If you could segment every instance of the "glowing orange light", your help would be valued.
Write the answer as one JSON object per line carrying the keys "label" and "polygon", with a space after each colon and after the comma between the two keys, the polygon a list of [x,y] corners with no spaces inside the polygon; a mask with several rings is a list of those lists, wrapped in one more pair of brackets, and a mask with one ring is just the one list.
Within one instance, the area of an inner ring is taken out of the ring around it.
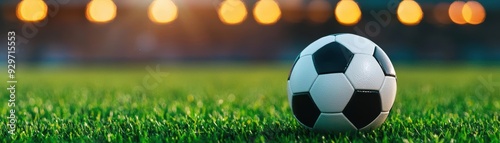
{"label": "glowing orange light", "polygon": [[450,6],[448,10],[449,16],[452,21],[457,24],[466,24],[466,22],[463,16],[462,11],[463,8],[465,4],[465,2],[461,1],[454,1]]}
{"label": "glowing orange light", "polygon": [[483,7],[479,2],[475,1],[469,1],[465,3],[462,10],[462,14],[464,18],[465,21],[470,24],[476,25],[481,23],[484,21],[486,13],[485,14],[485,10]]}
{"label": "glowing orange light", "polygon": [[99,23],[106,23],[114,19],[116,15],[116,11],[117,7],[116,6],[112,0],[93,0],[89,3],[88,3],[86,12],[86,16],[89,21]]}
{"label": "glowing orange light", "polygon": [[399,5],[397,11],[398,18],[400,22],[406,25],[410,26],[419,24],[423,17],[423,13],[421,8],[418,3],[412,0],[403,0]]}
{"label": "glowing orange light", "polygon": [[332,8],[328,2],[324,0],[312,0],[309,4],[307,8],[308,12],[308,16],[311,22],[321,24],[319,23],[323,23],[327,21],[331,15],[331,12]]}
{"label": "glowing orange light", "polygon": [[170,0],[154,0],[149,7],[148,15],[150,20],[156,23],[163,24],[168,23],[173,21],[177,18],[178,12],[177,6]]}
{"label": "glowing orange light", "polygon": [[354,25],[361,19],[361,11],[357,3],[352,0],[342,0],[338,2],[336,7],[335,10],[335,15],[338,22],[343,25],[349,25],[347,26]]}
{"label": "glowing orange light", "polygon": [[273,0],[261,0],[257,2],[253,11],[254,16],[257,22],[258,22],[261,24],[267,25],[276,23],[280,18],[281,16],[281,11],[277,2]]}
{"label": "glowing orange light", "polygon": [[46,17],[47,13],[47,5],[41,0],[23,0],[18,4],[17,9],[17,13],[16,11],[17,16],[20,20],[30,22],[34,22],[42,20]]}
{"label": "glowing orange light", "polygon": [[247,16],[247,10],[245,4],[240,0],[224,0],[226,1],[222,2],[218,12],[219,17],[222,22],[229,25],[234,25],[242,23],[246,18]]}

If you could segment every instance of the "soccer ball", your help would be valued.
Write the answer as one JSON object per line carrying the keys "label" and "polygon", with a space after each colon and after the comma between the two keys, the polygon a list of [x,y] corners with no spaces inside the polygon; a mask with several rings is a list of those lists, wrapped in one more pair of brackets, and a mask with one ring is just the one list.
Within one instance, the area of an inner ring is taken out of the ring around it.
{"label": "soccer ball", "polygon": [[383,50],[377,45],[368,39],[354,34],[335,34],[320,38],[305,48],[296,59],[288,78],[288,99],[294,115],[301,125],[313,130],[326,131],[341,131],[364,130],[374,129],[382,124],[386,119],[395,99],[397,86],[396,79],[396,73],[390,60]]}

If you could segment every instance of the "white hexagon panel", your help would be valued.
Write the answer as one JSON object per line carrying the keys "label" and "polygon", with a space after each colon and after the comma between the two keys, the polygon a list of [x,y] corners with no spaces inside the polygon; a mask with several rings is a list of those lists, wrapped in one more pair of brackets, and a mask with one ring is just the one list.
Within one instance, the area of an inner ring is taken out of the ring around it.
{"label": "white hexagon panel", "polygon": [[290,86],[292,93],[307,92],[308,92],[315,80],[318,75],[315,69],[313,61],[311,56],[309,54],[308,56],[300,57],[295,64],[293,70],[291,71],[290,78]]}
{"label": "white hexagon panel", "polygon": [[362,54],[373,55],[376,44],[371,41],[368,39],[357,35],[345,33],[346,34],[340,34],[336,35],[335,41],[342,44],[343,45],[349,49],[352,53],[357,54]]}
{"label": "white hexagon panel", "polygon": [[354,92],[354,88],[351,85],[348,80],[343,73],[336,73],[332,74],[325,74],[319,75],[310,90],[311,96],[321,112],[325,113],[332,113],[336,112],[338,113],[342,112],[342,111],[349,101]]}
{"label": "white hexagon panel", "polygon": [[345,73],[345,74],[355,89],[360,90],[379,90],[384,80],[385,75],[380,66],[373,56],[369,55],[359,54],[355,54]]}
{"label": "white hexagon panel", "polygon": [[397,87],[396,78],[394,77],[386,76],[383,84],[380,90],[381,101],[382,105],[382,111],[389,111],[393,105],[394,101],[396,97]]}

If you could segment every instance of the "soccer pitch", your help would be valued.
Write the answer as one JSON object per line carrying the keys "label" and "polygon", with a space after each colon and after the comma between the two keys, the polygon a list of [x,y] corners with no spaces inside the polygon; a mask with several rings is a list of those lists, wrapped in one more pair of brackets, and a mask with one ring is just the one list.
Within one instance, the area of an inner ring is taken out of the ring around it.
{"label": "soccer pitch", "polygon": [[[500,68],[495,68],[464,66],[431,66],[413,65],[401,66],[395,65],[398,78],[398,91],[395,103],[385,123],[375,130],[340,133],[318,133],[305,129],[294,119],[287,100],[286,83],[290,65],[232,66],[209,65],[205,66],[169,66],[161,67],[162,75],[152,75],[143,67],[119,67],[107,68],[101,67],[77,68],[35,69],[19,68],[17,88],[16,108],[17,121],[15,135],[8,135],[8,118],[1,118],[1,142],[59,142],[63,141],[78,142],[108,141],[113,142],[172,142],[176,141],[197,142],[332,142],[500,142]],[[0,108],[1,115],[8,115],[11,108],[4,104]],[[8,101],[8,90],[1,90],[0,101]]]}

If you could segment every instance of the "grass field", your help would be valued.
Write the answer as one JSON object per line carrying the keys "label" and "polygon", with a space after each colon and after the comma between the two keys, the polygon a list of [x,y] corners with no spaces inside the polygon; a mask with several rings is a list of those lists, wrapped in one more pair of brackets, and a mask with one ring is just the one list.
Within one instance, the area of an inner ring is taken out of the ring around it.
{"label": "grass field", "polygon": [[[371,131],[340,133],[318,133],[303,129],[293,117],[287,99],[286,90],[286,80],[290,65],[280,66],[198,66],[162,67],[162,71],[169,73],[154,86],[157,80],[151,79],[148,86],[143,84],[143,78],[149,75],[143,66],[122,68],[112,70],[102,67],[41,70],[18,68],[18,77],[16,105],[18,119],[16,134],[12,136],[7,133],[7,117],[10,109],[7,105],[8,90],[2,90],[0,111],[2,124],[0,142],[11,142],[15,140],[23,142],[59,142],[63,141],[76,142],[104,141],[117,142],[155,142],[159,141],[214,142],[242,141],[259,142],[329,142],[333,141],[393,142],[500,142],[500,68],[494,68],[459,66],[396,66],[398,77],[398,91],[397,98],[386,122],[379,128]],[[5,79],[2,75],[2,87],[6,86]]]}

